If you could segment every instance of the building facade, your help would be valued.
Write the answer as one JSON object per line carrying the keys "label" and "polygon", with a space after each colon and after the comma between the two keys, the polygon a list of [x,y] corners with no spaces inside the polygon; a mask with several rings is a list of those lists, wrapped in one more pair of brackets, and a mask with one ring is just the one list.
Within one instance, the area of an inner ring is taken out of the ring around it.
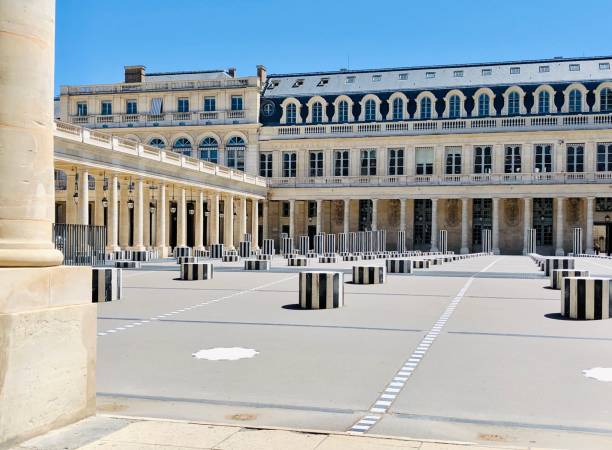
{"label": "building facade", "polygon": [[[536,229],[538,252],[562,254],[572,250],[573,228],[582,228],[585,250],[609,251],[612,175],[612,57],[600,57],[424,67],[270,75],[259,65],[256,77],[236,78],[232,70],[190,74],[144,74],[144,68],[126,67],[126,84],[66,87],[62,89],[60,119],[88,127],[107,127],[111,133],[267,178],[266,220],[261,233],[277,240],[282,232],[294,236],[386,229],[389,248],[396,246],[397,231],[406,230],[407,248],[436,250],[438,230],[448,230],[448,248],[457,252],[479,251],[483,228],[492,230],[493,250],[514,255],[526,251],[529,229]],[[219,115],[208,117],[212,96]],[[244,112],[240,118],[231,116],[240,102]]]}

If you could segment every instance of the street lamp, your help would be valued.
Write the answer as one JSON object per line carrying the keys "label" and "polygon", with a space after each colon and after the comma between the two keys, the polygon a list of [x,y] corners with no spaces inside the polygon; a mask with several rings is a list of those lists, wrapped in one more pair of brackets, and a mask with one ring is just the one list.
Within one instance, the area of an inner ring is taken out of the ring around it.
{"label": "street lamp", "polygon": [[128,209],[133,209],[134,207],[134,202],[131,198],[127,201],[127,205]]}
{"label": "street lamp", "polygon": [[149,209],[151,214],[154,214],[156,210],[156,206],[154,202],[150,202]]}
{"label": "street lamp", "polygon": [[103,207],[106,208],[107,208],[109,203],[107,198],[105,197],[103,197],[103,199],[101,201]]}

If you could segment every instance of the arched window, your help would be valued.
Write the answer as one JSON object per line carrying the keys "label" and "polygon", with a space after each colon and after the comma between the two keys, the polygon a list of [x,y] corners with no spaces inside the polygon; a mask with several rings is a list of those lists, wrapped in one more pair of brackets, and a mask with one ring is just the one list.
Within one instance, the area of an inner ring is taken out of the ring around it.
{"label": "arched window", "polygon": [[508,115],[516,115],[520,114],[519,94],[516,92],[511,92],[508,96]]}
{"label": "arched window", "polygon": [[370,99],[365,102],[365,118],[364,116],[365,121],[375,121],[376,119],[376,104],[374,100]]}
{"label": "arched window", "polygon": [[449,100],[449,118],[459,118],[461,114],[461,103],[460,99],[458,95],[452,95]]}
{"label": "arched window", "polygon": [[286,123],[289,124],[295,124],[297,115],[296,114],[297,109],[295,103],[291,103],[287,105],[286,110]]}
{"label": "arched window", "polygon": [[402,99],[400,98],[395,98],[393,101],[392,116],[393,120],[403,120],[403,115],[404,103]]}
{"label": "arched window", "polygon": [[603,112],[612,112],[612,89],[608,88],[604,88],[600,93],[600,111]]}
{"label": "arched window", "polygon": [[312,106],[311,115],[311,119],[312,123],[319,124],[317,123],[322,123],[323,119],[323,108],[321,103],[319,102],[314,102]]}
{"label": "arched window", "polygon": [[490,115],[490,99],[489,95],[482,93],[478,98],[478,116],[481,117],[485,117]]}
{"label": "arched window", "polygon": [[191,156],[192,149],[192,145],[190,141],[186,138],[178,138],[175,142],[173,146],[173,150],[174,152],[182,154],[186,156]]}
{"label": "arched window", "polygon": [[214,163],[218,163],[218,144],[217,140],[211,137],[206,137],[200,142],[199,147],[199,155],[200,159]]}
{"label": "arched window", "polygon": [[582,94],[579,90],[575,89],[569,93],[569,113],[578,113],[582,112]]}
{"label": "arched window", "polygon": [[432,118],[432,103],[430,98],[429,97],[425,97],[421,99],[420,104],[420,119],[427,120]]}
{"label": "arched window", "polygon": [[244,156],[246,145],[243,139],[236,136],[229,139],[226,145],[226,164],[228,167],[243,171],[244,171]]}
{"label": "arched window", "polygon": [[165,144],[163,140],[159,138],[154,138],[150,140],[148,145],[153,146],[158,148],[163,149],[165,148]]}
{"label": "arched window", "polygon": [[349,120],[349,105],[347,101],[343,100],[339,102],[338,107],[338,122],[348,122]]}
{"label": "arched window", "polygon": [[550,95],[548,91],[541,91],[538,96],[538,110],[539,114],[549,114],[550,112]]}

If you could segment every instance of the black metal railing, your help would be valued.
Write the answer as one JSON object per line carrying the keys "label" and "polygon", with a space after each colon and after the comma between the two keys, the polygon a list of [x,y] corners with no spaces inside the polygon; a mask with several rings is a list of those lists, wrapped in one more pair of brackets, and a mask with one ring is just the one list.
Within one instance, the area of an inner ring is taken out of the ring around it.
{"label": "black metal railing", "polygon": [[106,236],[106,226],[101,226],[70,224],[54,224],[53,229],[53,236],[56,249],[60,250],[64,256],[64,265],[82,265],[91,266],[104,264],[105,258]]}

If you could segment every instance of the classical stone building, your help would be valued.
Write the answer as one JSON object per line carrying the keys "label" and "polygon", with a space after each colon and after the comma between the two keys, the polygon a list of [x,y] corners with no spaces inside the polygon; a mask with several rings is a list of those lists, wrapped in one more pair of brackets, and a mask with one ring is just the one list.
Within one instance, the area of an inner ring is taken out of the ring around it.
{"label": "classical stone building", "polygon": [[[139,143],[143,149],[153,146],[216,166],[216,170],[246,171],[255,185],[267,184],[267,190],[247,190],[232,194],[258,205],[245,214],[251,226],[235,226],[277,239],[282,232],[295,236],[386,228],[389,248],[396,244],[396,230],[406,230],[408,248],[436,250],[438,230],[447,229],[449,250],[460,252],[480,250],[482,229],[491,229],[494,251],[513,254],[526,251],[528,229],[536,229],[538,252],[562,254],[572,250],[573,228],[583,229],[584,249],[610,250],[612,155],[612,57],[592,57],[461,65],[270,75],[259,65],[255,77],[238,78],[233,70],[189,73],[146,74],[143,67],[126,67],[124,84],[62,87],[59,116],[62,121],[104,131]],[[67,192],[58,192],[58,220],[72,221],[70,169],[65,164],[57,178],[66,180]],[[220,235],[205,224],[203,242],[187,237],[195,245],[213,242]],[[120,245],[133,246],[133,239],[126,235]],[[166,243],[177,244],[168,230]],[[203,185],[200,190],[209,200],[209,190]],[[190,225],[186,236],[197,235]],[[161,185],[152,176],[150,185]],[[149,236],[146,245],[157,245]]]}

